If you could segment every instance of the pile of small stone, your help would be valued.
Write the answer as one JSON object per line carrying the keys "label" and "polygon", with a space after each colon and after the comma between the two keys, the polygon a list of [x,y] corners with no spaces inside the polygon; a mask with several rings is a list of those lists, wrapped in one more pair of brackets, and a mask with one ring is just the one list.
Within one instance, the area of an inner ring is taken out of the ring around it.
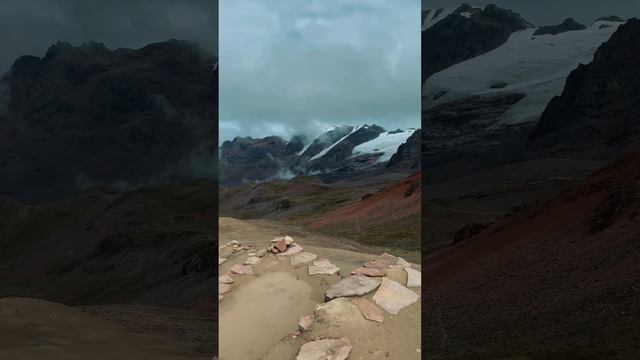
{"label": "pile of small stone", "polygon": [[266,251],[273,254],[280,255],[293,255],[302,252],[303,248],[295,242],[293,238],[289,236],[282,237],[277,237],[271,240],[270,244],[267,246]]}

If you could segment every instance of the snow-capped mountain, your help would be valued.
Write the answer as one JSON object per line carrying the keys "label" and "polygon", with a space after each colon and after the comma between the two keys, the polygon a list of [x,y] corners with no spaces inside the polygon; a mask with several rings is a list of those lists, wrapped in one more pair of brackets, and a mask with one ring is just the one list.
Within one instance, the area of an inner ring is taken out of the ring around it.
{"label": "snow-capped mountain", "polygon": [[[257,180],[257,181],[301,175],[314,175],[338,172],[343,175],[358,172],[379,170],[384,168],[401,146],[419,146],[419,142],[408,144],[408,140],[417,130],[413,129],[390,131],[376,125],[359,125],[355,126],[339,126],[328,130],[306,144],[300,144],[301,137],[295,137],[295,146],[291,146],[293,139],[288,142],[276,135],[260,139],[238,137],[232,141],[226,141],[221,145],[220,174],[220,182],[224,185],[233,185],[247,181]],[[403,149],[402,154],[397,155],[403,159],[396,163],[409,164],[414,168],[420,150],[410,151]],[[405,157],[416,157],[413,161]],[[394,166],[394,171],[398,171],[398,166]]]}
{"label": "snow-capped mountain", "polygon": [[512,34],[505,44],[487,53],[454,65],[431,76],[423,85],[423,97],[427,109],[468,97],[477,96],[522,93],[525,97],[501,115],[502,122],[510,124],[537,120],[551,98],[561,93],[568,74],[580,64],[584,64],[591,61],[596,50],[603,42],[607,41],[622,22],[598,20],[584,30],[568,31],[556,34],[534,35],[536,28],[525,29]]}
{"label": "snow-capped mountain", "polygon": [[422,48],[422,72],[423,80],[428,78],[433,74],[453,65],[490,51],[500,46],[506,42],[510,34],[533,26],[517,13],[491,5],[480,7],[464,4],[456,8],[429,10],[423,11],[423,24],[421,36]]}
{"label": "snow-capped mountain", "polygon": [[[445,17],[440,16],[428,23],[422,33],[423,54],[430,54],[427,74],[423,79],[423,122],[425,127],[422,166],[431,170],[430,182],[446,181],[526,158],[530,159],[543,154],[544,147],[554,147],[545,152],[545,156],[586,154],[586,150],[575,144],[606,144],[590,150],[589,154],[600,151],[600,157],[584,155],[584,159],[603,158],[615,153],[637,136],[631,121],[619,119],[615,107],[624,101],[614,101],[612,94],[632,105],[637,86],[619,74],[620,66],[627,74],[635,74],[634,22],[626,22],[626,35],[619,35],[625,21],[617,16],[602,17],[585,26],[569,18],[556,25],[534,26],[515,12],[488,5],[484,9],[467,12],[469,5],[463,5]],[[618,44],[631,43],[618,52],[597,50],[609,47],[618,33]],[[593,59],[596,53],[613,54],[624,59],[616,62],[612,54],[610,59]],[[587,99],[578,103],[570,99],[579,95]],[[615,105],[608,109],[605,100]],[[586,108],[594,112],[585,116]],[[616,130],[604,130],[616,126]],[[545,113],[545,121],[540,120]]]}

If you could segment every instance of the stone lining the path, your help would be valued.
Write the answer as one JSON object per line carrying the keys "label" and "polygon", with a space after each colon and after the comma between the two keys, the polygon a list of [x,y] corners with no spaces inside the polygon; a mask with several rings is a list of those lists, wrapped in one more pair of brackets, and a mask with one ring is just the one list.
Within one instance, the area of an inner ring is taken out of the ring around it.
{"label": "stone lining the path", "polygon": [[309,275],[333,275],[339,272],[340,269],[328,260],[329,259],[322,259],[314,260],[310,266],[309,265],[308,271]]}
{"label": "stone lining the path", "polygon": [[385,277],[377,291],[374,295],[372,299],[375,303],[388,312],[392,314],[396,315],[404,308],[416,302],[420,298],[417,294],[411,290],[396,282]]}
{"label": "stone lining the path", "polygon": [[381,283],[380,279],[358,275],[354,275],[339,281],[331,286],[325,293],[325,297],[328,299],[333,299],[339,297],[343,297],[362,296],[376,289]]}

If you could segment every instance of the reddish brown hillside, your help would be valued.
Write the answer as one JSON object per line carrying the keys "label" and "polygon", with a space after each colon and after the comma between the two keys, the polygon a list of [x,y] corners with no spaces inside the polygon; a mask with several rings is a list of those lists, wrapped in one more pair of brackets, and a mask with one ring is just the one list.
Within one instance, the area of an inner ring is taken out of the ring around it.
{"label": "reddish brown hillside", "polygon": [[551,200],[532,207],[499,222],[466,242],[439,252],[429,258],[423,268],[426,279],[424,317],[425,329],[431,346],[426,348],[430,356],[437,359],[462,358],[483,359],[487,358],[586,359],[622,359],[639,358],[640,352],[640,196],[640,152],[626,156],[599,171],[574,188],[566,191]]}
{"label": "reddish brown hillside", "polygon": [[367,232],[369,237],[383,236],[384,243],[392,243],[396,236],[400,239],[408,235],[413,235],[419,238],[420,232],[421,173],[417,172],[405,179],[370,195],[366,195],[360,200],[341,207],[323,215],[310,224],[310,228],[336,233],[349,233],[353,234]]}

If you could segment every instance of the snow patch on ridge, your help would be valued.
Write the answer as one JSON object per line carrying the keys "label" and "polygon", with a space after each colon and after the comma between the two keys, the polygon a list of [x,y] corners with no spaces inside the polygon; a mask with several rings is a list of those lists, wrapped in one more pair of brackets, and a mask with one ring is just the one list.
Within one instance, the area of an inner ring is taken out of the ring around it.
{"label": "snow patch on ridge", "polygon": [[332,148],[352,134],[360,128],[363,126],[357,125],[352,130],[352,131],[337,141],[335,142],[330,146],[326,148],[319,153],[312,157],[309,161],[312,161],[320,158],[327,154]]}
{"label": "snow patch on ridge", "polygon": [[[522,92],[526,97],[510,108],[502,117],[501,124],[514,124],[537,120],[551,98],[562,93],[567,77],[580,63],[584,64],[592,61],[594,53],[603,42],[607,41],[622,23],[617,22],[597,21],[585,30],[571,31],[554,35],[546,35],[532,36],[536,29],[526,29],[512,34],[506,43],[490,52],[455,65],[431,76],[423,85],[426,107],[430,108],[474,95],[494,95]],[[601,24],[610,26],[601,28]]]}
{"label": "snow patch on ridge", "polygon": [[377,160],[377,162],[386,162],[390,160],[393,155],[397,152],[399,146],[406,142],[409,137],[417,130],[415,129],[409,129],[399,132],[385,132],[380,134],[379,136],[372,140],[359,145],[354,148],[350,158],[354,158],[366,154],[372,154],[383,153]]}

